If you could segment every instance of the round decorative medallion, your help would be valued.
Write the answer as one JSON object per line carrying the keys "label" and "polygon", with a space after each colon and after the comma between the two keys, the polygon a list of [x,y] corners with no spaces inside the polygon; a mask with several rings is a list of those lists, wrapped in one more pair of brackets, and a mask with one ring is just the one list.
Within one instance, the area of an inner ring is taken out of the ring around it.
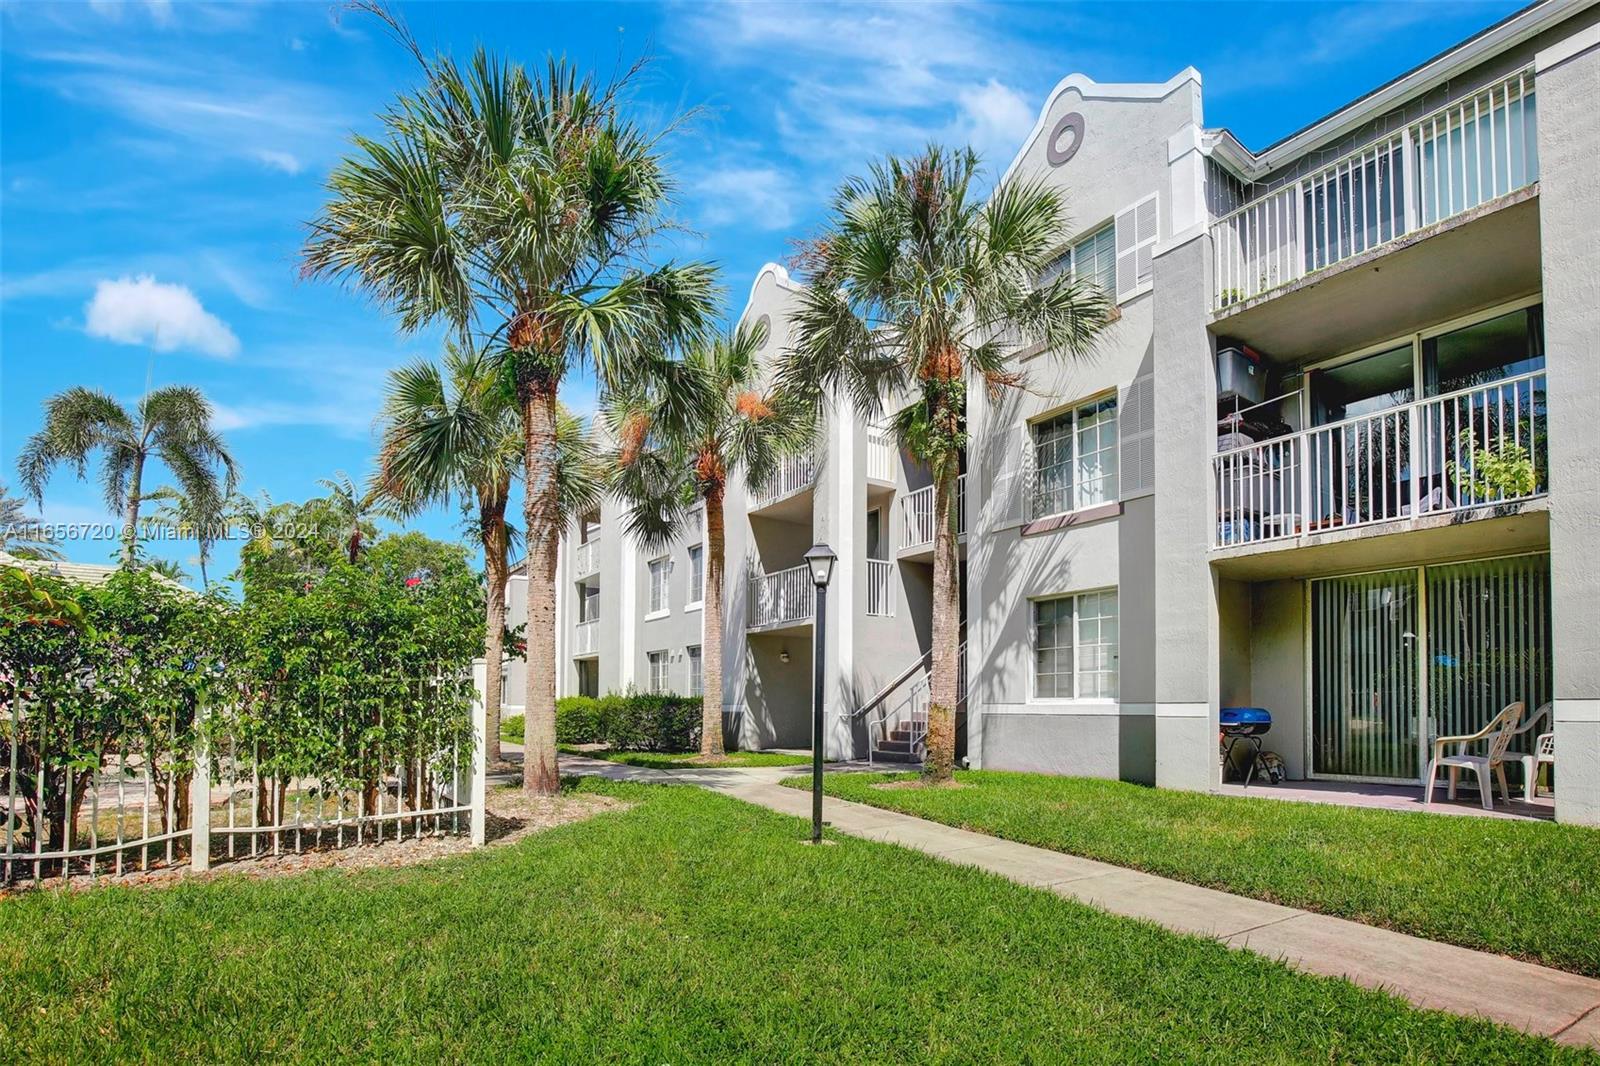
{"label": "round decorative medallion", "polygon": [[[1085,121],[1081,113],[1072,112],[1063,116],[1052,129],[1048,138],[1046,148],[1048,162],[1053,168],[1064,165],[1071,160],[1081,146],[1085,131]],[[1070,133],[1070,142],[1063,147],[1061,141]]]}
{"label": "round decorative medallion", "polygon": [[756,321],[755,328],[760,338],[756,350],[763,350],[767,347],[771,337],[771,324],[770,315],[762,314]]}

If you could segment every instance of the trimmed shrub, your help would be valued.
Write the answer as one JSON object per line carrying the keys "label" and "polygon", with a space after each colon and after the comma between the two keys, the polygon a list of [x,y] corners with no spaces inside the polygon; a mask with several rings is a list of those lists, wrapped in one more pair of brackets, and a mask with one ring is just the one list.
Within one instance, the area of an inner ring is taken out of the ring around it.
{"label": "trimmed shrub", "polygon": [[581,744],[602,743],[599,707],[600,701],[592,697],[580,696],[562,697],[556,701],[556,735],[558,744]]}
{"label": "trimmed shrub", "polygon": [[501,740],[521,744],[524,738],[524,717],[521,713],[501,716],[499,732]]}
{"label": "trimmed shrub", "polygon": [[698,748],[701,719],[700,699],[668,695],[627,693],[607,695],[599,698],[575,696],[557,699],[556,742],[567,745],[601,744],[618,751],[660,752],[682,752]]}

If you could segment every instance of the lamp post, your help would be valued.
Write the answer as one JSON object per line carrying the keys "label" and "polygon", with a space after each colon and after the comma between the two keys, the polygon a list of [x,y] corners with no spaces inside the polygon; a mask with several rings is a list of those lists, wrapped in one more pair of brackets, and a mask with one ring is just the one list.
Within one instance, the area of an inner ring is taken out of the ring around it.
{"label": "lamp post", "polygon": [[812,843],[820,843],[822,839],[822,811],[824,736],[823,698],[825,647],[826,593],[836,556],[825,543],[813,546],[804,556],[815,588],[813,669],[813,720]]}

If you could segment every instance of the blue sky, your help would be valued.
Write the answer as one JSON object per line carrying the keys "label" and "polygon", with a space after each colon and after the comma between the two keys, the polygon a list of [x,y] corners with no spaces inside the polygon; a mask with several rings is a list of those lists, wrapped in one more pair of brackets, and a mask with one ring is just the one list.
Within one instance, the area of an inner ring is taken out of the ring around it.
{"label": "blue sky", "polygon": [[[276,500],[307,498],[336,470],[366,476],[386,369],[437,350],[437,337],[401,336],[382,312],[332,285],[299,280],[297,252],[327,175],[352,131],[375,131],[374,113],[414,78],[414,66],[370,18],[327,3],[0,3],[0,479],[15,486],[15,458],[49,394],[84,383],[136,402],[147,382],[196,384],[214,401],[250,494],[266,489]],[[756,270],[816,224],[831,186],[875,157],[930,141],[971,142],[998,171],[1010,161],[1053,85],[1075,70],[1101,81],[1163,81],[1190,64],[1202,71],[1207,125],[1228,127],[1253,148],[1276,140],[1515,10],[1518,2],[1285,4],[884,5],[843,7],[793,4],[397,4],[423,48],[465,54],[482,42],[533,64],[552,51],[606,72],[645,53],[655,57],[633,102],[649,122],[697,111],[672,148],[681,188],[678,216],[696,232],[675,250],[720,264],[730,313],[736,315]],[[60,470],[49,486],[42,513],[53,522],[102,521],[108,516],[97,487]],[[109,561],[112,543],[72,542],[67,553],[81,562]],[[437,512],[416,524],[436,536],[456,538],[456,515]],[[589,407],[593,388],[579,379],[568,387],[573,407]],[[192,570],[192,544],[155,547]],[[237,550],[224,545],[212,573],[231,571]]]}

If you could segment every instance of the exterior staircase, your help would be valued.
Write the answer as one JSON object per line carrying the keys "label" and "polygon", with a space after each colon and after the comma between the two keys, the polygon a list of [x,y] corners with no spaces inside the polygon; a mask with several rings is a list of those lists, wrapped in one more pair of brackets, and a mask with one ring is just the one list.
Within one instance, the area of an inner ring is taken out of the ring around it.
{"label": "exterior staircase", "polygon": [[[881,762],[920,765],[924,758],[929,706],[931,702],[932,651],[929,651],[893,679],[855,711],[853,717],[866,723],[869,764]],[[965,710],[967,685],[966,644],[964,639],[959,648],[957,717]]]}

